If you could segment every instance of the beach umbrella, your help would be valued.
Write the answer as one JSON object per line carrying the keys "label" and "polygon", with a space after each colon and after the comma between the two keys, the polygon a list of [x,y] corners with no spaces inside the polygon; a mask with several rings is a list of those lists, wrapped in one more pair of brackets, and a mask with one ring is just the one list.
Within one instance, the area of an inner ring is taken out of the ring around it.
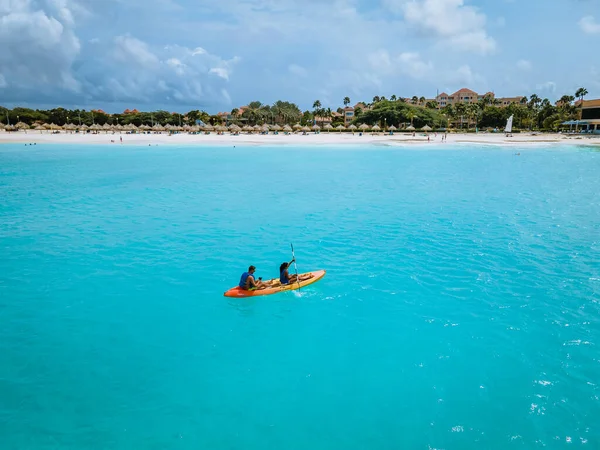
{"label": "beach umbrella", "polygon": [[105,123],[102,127],[103,130],[107,131],[111,130],[111,126],[107,123]]}
{"label": "beach umbrella", "polygon": [[426,125],[422,127],[421,130],[426,131],[430,131],[433,129],[427,125]]}
{"label": "beach umbrella", "polygon": [[392,131],[396,130],[397,128],[393,125],[391,125],[388,129]]}
{"label": "beach umbrella", "polygon": [[288,125],[286,125],[283,127],[283,131],[286,132],[291,132],[294,130]]}
{"label": "beach umbrella", "polygon": [[329,123],[325,125],[324,128],[325,129],[329,131],[329,130],[333,129],[333,126]]}
{"label": "beach umbrella", "polygon": [[353,124],[352,124],[347,128],[350,130],[356,130],[357,128],[357,126]]}
{"label": "beach umbrella", "polygon": [[341,125],[339,125],[335,128],[340,131],[344,130],[345,128],[344,126],[340,124]]}
{"label": "beach umbrella", "polygon": [[303,128],[302,125],[301,125],[298,123],[294,125],[293,128],[293,129],[298,130],[302,129]]}
{"label": "beach umbrella", "polygon": [[258,131],[260,131],[262,127],[260,125],[256,124],[253,128],[253,130]]}
{"label": "beach umbrella", "polygon": [[375,125],[372,127],[372,131],[379,131],[382,129],[377,125]]}
{"label": "beach umbrella", "polygon": [[214,130],[214,127],[212,125],[208,124],[203,127],[202,127],[205,131],[209,131],[209,132]]}
{"label": "beach umbrella", "polygon": [[47,129],[42,125],[39,125],[35,127],[35,130],[39,131],[43,131]]}
{"label": "beach umbrella", "polygon": [[307,126],[305,126],[300,129],[304,132],[310,132],[310,128]]}
{"label": "beach umbrella", "polygon": [[283,128],[282,127],[276,124],[277,125],[275,125],[271,128],[275,131],[279,131]]}
{"label": "beach umbrella", "polygon": [[244,131],[248,132],[252,132],[253,130],[252,126],[246,125],[241,129]]}
{"label": "beach umbrella", "polygon": [[365,124],[361,124],[359,127],[359,129],[365,131],[369,129],[370,128],[369,125]]}
{"label": "beach umbrella", "polygon": [[410,125],[405,129],[409,131],[414,131],[415,129],[415,127],[411,125]]}
{"label": "beach umbrella", "polygon": [[315,131],[317,131],[321,129],[322,128],[318,125],[316,124],[312,126],[312,129]]}
{"label": "beach umbrella", "polygon": [[5,125],[1,123],[0,124],[0,130],[1,130],[5,129]]}
{"label": "beach umbrella", "polygon": [[23,122],[18,122],[15,126],[15,128],[20,129],[24,129],[26,130],[30,128],[29,125]]}
{"label": "beach umbrella", "polygon": [[89,128],[90,127],[85,124],[84,124],[79,127],[83,130],[88,130]]}
{"label": "beach umbrella", "polygon": [[189,125],[187,124],[183,126],[183,130],[186,131],[190,131],[192,127]]}

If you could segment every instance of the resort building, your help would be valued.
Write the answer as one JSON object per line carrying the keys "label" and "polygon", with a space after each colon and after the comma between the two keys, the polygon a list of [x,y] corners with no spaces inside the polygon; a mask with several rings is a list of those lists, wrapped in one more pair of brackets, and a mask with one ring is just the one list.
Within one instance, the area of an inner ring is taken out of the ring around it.
{"label": "resort building", "polygon": [[593,100],[578,100],[574,105],[581,110],[580,120],[575,124],[581,131],[596,134],[600,134],[600,99],[595,99]]}
{"label": "resort building", "polygon": [[357,102],[353,107],[347,106],[343,109],[344,122],[344,126],[349,126],[354,119],[355,117],[355,112],[358,108],[359,109],[363,111],[371,109],[370,108],[370,107],[361,102]]}
{"label": "resort building", "polygon": [[444,92],[436,96],[435,100],[438,104],[438,108],[442,108],[449,105],[454,105],[458,103],[475,103],[486,98],[486,97],[492,100],[495,105],[502,107],[506,107],[511,104],[515,104],[521,103],[524,97],[523,96],[495,98],[495,94],[492,92],[488,92],[484,94],[479,94],[471,89],[463,88],[450,95]]}

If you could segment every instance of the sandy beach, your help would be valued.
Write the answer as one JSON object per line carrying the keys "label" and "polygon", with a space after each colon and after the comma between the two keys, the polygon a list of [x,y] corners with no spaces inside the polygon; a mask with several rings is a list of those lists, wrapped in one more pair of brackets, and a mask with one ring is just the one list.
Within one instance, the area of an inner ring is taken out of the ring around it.
{"label": "sandy beach", "polygon": [[430,133],[428,136],[420,132],[415,135],[399,133],[392,135],[366,133],[362,135],[349,133],[332,133],[288,134],[268,135],[250,134],[231,135],[227,133],[223,135],[212,134],[172,134],[165,133],[149,134],[104,133],[92,134],[82,134],[62,132],[58,134],[47,132],[31,131],[10,132],[0,131],[0,144],[10,143],[65,144],[138,145],[186,145],[229,146],[238,144],[243,145],[288,145],[292,146],[319,145],[337,146],[361,144],[395,146],[443,144],[466,144],[527,147],[565,144],[574,145],[600,145],[600,136],[590,136],[542,133],[522,133],[507,137],[501,133],[449,133],[444,142],[441,133]]}

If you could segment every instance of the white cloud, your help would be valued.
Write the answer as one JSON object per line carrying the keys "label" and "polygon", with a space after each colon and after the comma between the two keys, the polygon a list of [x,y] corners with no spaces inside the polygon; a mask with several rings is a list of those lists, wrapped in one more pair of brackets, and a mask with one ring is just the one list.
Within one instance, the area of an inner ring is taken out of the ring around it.
{"label": "white cloud", "polygon": [[398,57],[398,60],[401,65],[403,73],[411,76],[414,78],[418,78],[427,77],[431,75],[433,70],[433,63],[423,61],[418,53],[412,52],[401,53]]}
{"label": "white cloud", "polygon": [[207,51],[204,49],[200,47],[196,47],[192,52],[192,56],[201,55],[207,54]]}
{"label": "white cloud", "polygon": [[185,71],[186,65],[182,63],[179,59],[175,58],[169,58],[166,62],[166,64],[173,68],[176,74],[179,75],[184,75]]}
{"label": "white cloud", "polygon": [[517,68],[523,71],[530,71],[532,68],[532,64],[530,61],[521,59],[516,63]]}
{"label": "white cloud", "polygon": [[[139,109],[149,103],[160,104],[173,103],[198,107],[225,103],[222,91],[232,74],[240,58],[224,59],[207,51],[175,45],[152,45],[130,35],[116,38],[111,47],[99,47],[94,59],[85,66],[87,70],[80,70],[78,74],[84,80],[89,103],[94,103],[98,101],[131,104]],[[105,57],[106,53],[113,55],[112,59]]]}
{"label": "white cloud", "polygon": [[301,77],[305,77],[309,74],[305,68],[300,66],[296,64],[290,64],[288,67],[288,71],[292,74]]}
{"label": "white cloud", "polygon": [[71,73],[72,65],[80,50],[80,43],[74,31],[74,13],[69,9],[72,3],[65,0],[39,0],[35,2],[31,0],[0,0],[0,71],[11,80],[11,88],[25,87],[32,89],[50,86],[77,92],[80,86]]}
{"label": "white cloud", "polygon": [[209,73],[214,74],[226,80],[229,80],[229,72],[226,68],[220,67],[214,67],[209,70]]}
{"label": "white cloud", "polygon": [[594,16],[585,16],[579,21],[579,25],[582,31],[587,34],[600,34],[600,24],[596,22]]}
{"label": "white cloud", "polygon": [[391,76],[403,74],[416,79],[432,76],[433,66],[432,62],[424,62],[419,53],[415,52],[404,52],[397,55],[393,56],[385,49],[380,49],[369,54],[367,59],[371,68],[375,74]]}
{"label": "white cloud", "polygon": [[159,61],[158,57],[150,50],[145,42],[130,36],[119,36],[115,38],[115,58],[121,62],[134,63],[143,68],[150,69],[154,68],[158,65]]}
{"label": "white cloud", "polygon": [[550,93],[555,93],[556,91],[556,83],[552,81],[546,81],[548,82],[541,83],[536,85],[536,89],[540,91],[546,91]]}
{"label": "white cloud", "polygon": [[483,82],[483,79],[479,74],[475,73],[469,65],[463,65],[454,71],[449,73],[447,79],[451,84],[465,86],[472,86],[475,84]]}
{"label": "white cloud", "polygon": [[437,39],[439,43],[452,49],[476,52],[482,54],[486,54],[495,50],[496,46],[495,40],[487,34],[485,27],[486,23],[486,16],[474,7],[465,5],[463,0],[384,0],[384,4],[392,11],[402,13],[407,24],[420,31],[427,36],[432,36]]}

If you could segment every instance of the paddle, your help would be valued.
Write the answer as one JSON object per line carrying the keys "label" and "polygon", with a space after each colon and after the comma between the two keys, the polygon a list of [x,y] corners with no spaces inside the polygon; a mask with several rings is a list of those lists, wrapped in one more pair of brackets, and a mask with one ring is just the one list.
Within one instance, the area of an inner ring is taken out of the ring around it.
{"label": "paddle", "polygon": [[291,249],[294,263],[296,276],[297,277],[298,287],[299,285],[298,289],[300,290],[300,282],[298,274],[297,265],[295,258],[294,249],[292,242],[291,245]]}

